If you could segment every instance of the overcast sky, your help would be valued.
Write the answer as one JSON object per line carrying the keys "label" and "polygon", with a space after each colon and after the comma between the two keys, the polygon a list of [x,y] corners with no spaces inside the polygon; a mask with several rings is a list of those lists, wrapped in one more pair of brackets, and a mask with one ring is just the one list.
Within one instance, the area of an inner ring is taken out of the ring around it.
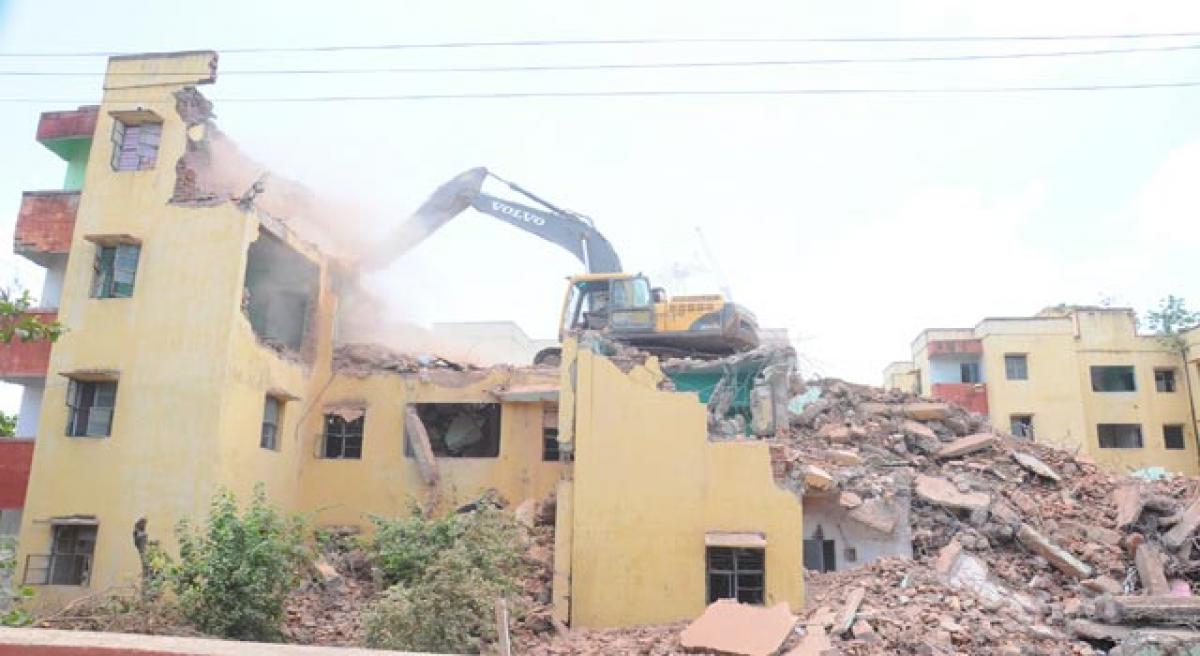
{"label": "overcast sky", "polygon": [[[202,90],[215,101],[219,127],[278,172],[364,208],[351,220],[383,228],[405,218],[438,184],[465,169],[482,164],[560,204],[590,215],[618,249],[627,270],[642,271],[674,293],[712,291],[724,284],[769,327],[787,327],[813,372],[877,384],[887,362],[908,357],[910,340],[924,327],[969,326],[985,316],[1028,315],[1049,304],[1113,302],[1144,309],[1171,292],[1200,305],[1200,183],[1200,88],[1020,93],[506,99],[303,103],[233,102],[250,98],[542,91],[998,87],[1200,81],[1200,50],[1186,50],[1025,59],[654,70],[308,75],[237,75],[239,70],[684,62],[964,55],[1192,45],[1200,38],[904,43],[750,43],[435,49],[274,54],[221,53],[218,83]],[[0,52],[149,51],[551,39],[1057,35],[1200,31],[1200,4],[1193,2],[778,2],[317,2],[208,2],[199,4],[0,2]],[[580,269],[572,257],[492,219],[467,212],[375,282],[411,322],[514,319],[533,337],[553,337],[565,276]],[[0,76],[2,98],[56,98],[62,102],[0,103],[0,234],[11,234],[22,191],[60,187],[65,165],[33,140],[39,113],[99,100],[104,58],[2,57],[0,68],[10,71],[80,71],[86,76]],[[38,268],[12,254],[0,257],[0,277],[40,289]],[[701,229],[725,278],[713,275],[695,229]],[[0,407],[14,409],[18,396],[0,392]]]}

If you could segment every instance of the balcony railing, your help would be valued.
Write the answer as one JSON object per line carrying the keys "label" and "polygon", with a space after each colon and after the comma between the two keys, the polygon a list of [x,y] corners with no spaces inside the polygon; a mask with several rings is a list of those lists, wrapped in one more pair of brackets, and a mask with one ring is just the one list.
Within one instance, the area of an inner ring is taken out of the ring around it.
{"label": "balcony railing", "polygon": [[51,553],[53,554],[29,554],[26,559],[23,581],[24,585],[61,585],[86,586],[90,579],[93,555],[88,554]]}

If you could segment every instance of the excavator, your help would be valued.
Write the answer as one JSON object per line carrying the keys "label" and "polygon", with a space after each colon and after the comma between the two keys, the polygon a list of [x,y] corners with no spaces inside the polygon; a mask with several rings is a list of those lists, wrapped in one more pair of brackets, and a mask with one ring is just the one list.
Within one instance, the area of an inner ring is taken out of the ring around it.
{"label": "excavator", "polygon": [[[760,343],[755,315],[718,294],[669,297],[663,288],[653,287],[645,275],[622,272],[621,262],[611,243],[597,230],[591,218],[562,208],[533,193],[480,167],[464,172],[439,187],[427,201],[361,264],[368,269],[381,267],[412,248],[469,207],[566,249],[583,263],[587,273],[569,276],[559,324],[559,343],[568,335],[593,330],[612,340],[667,356],[718,357],[755,348]],[[505,200],[482,191],[483,183],[491,178],[536,203],[539,207]],[[560,347],[541,350],[535,357],[534,364],[557,364],[561,356]]]}

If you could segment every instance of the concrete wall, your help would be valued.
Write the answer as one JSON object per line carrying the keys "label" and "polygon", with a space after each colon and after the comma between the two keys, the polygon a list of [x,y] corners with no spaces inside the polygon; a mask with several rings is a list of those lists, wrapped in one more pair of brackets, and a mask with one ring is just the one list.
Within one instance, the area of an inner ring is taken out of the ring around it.
{"label": "concrete wall", "polygon": [[[712,531],[760,532],[766,536],[766,604],[786,602],[797,612],[803,605],[802,548],[802,508],[798,499],[773,483],[767,443],[755,441],[708,442],[704,408],[693,394],[658,391],[655,370],[636,366],[627,374],[607,359],[584,349],[576,352],[572,341],[564,349],[563,387],[574,389],[574,479],[571,488],[570,620],[574,627],[601,627],[680,620],[697,616],[706,605],[705,533]],[[560,423],[573,420],[560,414]]]}
{"label": "concrete wall", "polygon": [[22,379],[23,387],[21,401],[15,433],[16,436],[21,437],[36,438],[38,431],[42,402],[46,381],[42,378]]}
{"label": "concrete wall", "polygon": [[[839,571],[857,568],[883,557],[894,556],[912,558],[911,528],[909,524],[909,502],[907,498],[901,498],[890,504],[897,523],[893,533],[883,533],[848,517],[847,512],[838,502],[835,496],[808,496],[803,499],[804,525],[803,536],[805,540],[814,538],[819,528],[824,540],[834,540],[836,549],[835,568]],[[854,560],[848,559],[847,547],[851,547],[856,551]]]}

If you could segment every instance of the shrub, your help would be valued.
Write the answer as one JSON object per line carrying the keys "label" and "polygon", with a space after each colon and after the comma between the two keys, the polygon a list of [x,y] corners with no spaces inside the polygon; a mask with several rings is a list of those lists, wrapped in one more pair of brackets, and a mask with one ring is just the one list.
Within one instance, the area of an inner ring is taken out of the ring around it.
{"label": "shrub", "polygon": [[396,520],[375,519],[376,533],[371,547],[374,562],[391,586],[379,601],[374,603],[365,616],[366,641],[369,646],[391,649],[463,653],[479,651],[484,643],[496,640],[492,606],[496,599],[512,595],[517,589],[521,566],[522,536],[520,528],[511,515],[489,506],[475,512],[428,519],[415,512],[409,517]]}
{"label": "shrub", "polygon": [[0,626],[24,626],[30,624],[33,618],[27,610],[19,605],[33,596],[33,589],[28,586],[21,586],[14,584],[16,565],[16,545],[14,540],[6,538],[0,538]]}
{"label": "shrub", "polygon": [[221,491],[213,499],[206,528],[197,531],[186,521],[181,521],[176,530],[180,546],[180,562],[171,568],[170,581],[184,617],[205,633],[234,639],[271,641],[280,639],[285,598],[298,579],[305,553],[302,542],[303,522],[298,516],[281,516],[267,503],[262,487],[258,486],[248,507],[239,514],[235,497],[227,491]]}

